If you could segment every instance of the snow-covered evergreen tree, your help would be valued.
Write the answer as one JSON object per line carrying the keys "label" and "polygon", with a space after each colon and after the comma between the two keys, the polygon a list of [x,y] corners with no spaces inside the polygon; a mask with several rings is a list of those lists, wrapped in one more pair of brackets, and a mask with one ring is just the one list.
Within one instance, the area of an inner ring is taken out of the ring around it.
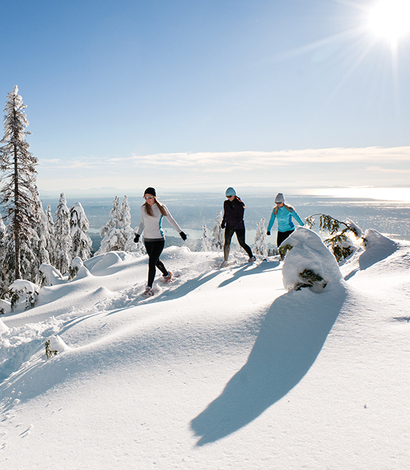
{"label": "snow-covered evergreen tree", "polygon": [[[38,261],[38,269],[42,263],[50,264],[50,259],[48,247],[50,246],[50,235],[48,227],[48,222],[47,217],[43,209],[39,194],[37,189],[34,194],[34,205],[35,203],[37,226],[36,224],[35,230],[37,237],[32,239],[32,247]],[[33,282],[37,282],[36,280],[32,279]]]}
{"label": "snow-covered evergreen tree", "polygon": [[123,233],[123,236],[125,241],[123,249],[124,251],[137,252],[142,252],[146,250],[142,243],[142,239],[135,245],[134,238],[134,231],[131,225],[131,212],[127,196],[124,196],[121,206],[120,222]]}
{"label": "snow-covered evergreen tree", "polygon": [[222,210],[218,211],[218,212],[216,217],[214,226],[211,231],[211,250],[214,251],[219,251],[223,249],[224,243],[224,231],[221,226],[222,221],[223,217],[223,213]]}
{"label": "snow-covered evergreen tree", "polygon": [[138,245],[134,243],[134,232],[131,226],[131,213],[127,196],[124,197],[120,207],[119,197],[117,195],[113,201],[113,206],[110,212],[110,217],[106,224],[100,229],[100,235],[103,239],[100,247],[96,254],[98,255],[112,251],[141,251],[141,240]]}
{"label": "snow-covered evergreen tree", "polygon": [[268,255],[268,249],[266,239],[266,222],[264,218],[263,218],[257,223],[257,227],[255,236],[255,240],[254,253],[263,256],[265,259]]}
{"label": "snow-covered evergreen tree", "polygon": [[61,193],[58,205],[55,214],[55,241],[56,239],[55,253],[54,266],[63,274],[67,273],[71,262],[70,253],[72,244],[70,226],[70,219],[69,210],[66,203],[66,199],[64,193]]}
{"label": "snow-covered evergreen tree", "polygon": [[37,159],[29,151],[30,146],[24,139],[30,132],[24,130],[29,124],[24,110],[26,107],[16,85],[11,93],[7,93],[7,101],[4,109],[5,117],[3,121],[5,132],[1,143],[5,144],[0,148],[0,170],[3,172],[0,203],[5,206],[8,225],[8,231],[14,242],[14,262],[10,257],[10,251],[7,260],[9,264],[9,272],[12,265],[14,269],[13,280],[21,278],[21,256],[20,251],[23,243],[27,243],[33,235],[33,228],[36,224],[33,197],[35,187]]}
{"label": "snow-covered evergreen tree", "polygon": [[70,253],[70,261],[77,257],[84,261],[90,258],[92,254],[92,241],[88,234],[89,226],[89,222],[84,210],[80,202],[76,202],[70,209],[70,227],[72,243]]}
{"label": "snow-covered evergreen tree", "polygon": [[55,263],[56,243],[54,222],[51,210],[51,204],[48,204],[46,212],[47,229],[48,235],[48,241],[47,239],[48,244],[46,248],[49,254],[50,264],[54,267]]}
{"label": "snow-covered evergreen tree", "polygon": [[201,251],[211,251],[211,241],[209,238],[207,226],[204,223],[203,228],[203,234],[200,240],[201,242]]}
{"label": "snow-covered evergreen tree", "polygon": [[122,234],[121,226],[121,222],[122,216],[120,206],[119,197],[115,196],[113,201],[113,205],[110,211],[110,217],[106,224],[100,229],[100,236],[103,238],[99,249],[96,253],[96,256],[111,251],[119,251],[123,250],[124,244],[124,240]]}

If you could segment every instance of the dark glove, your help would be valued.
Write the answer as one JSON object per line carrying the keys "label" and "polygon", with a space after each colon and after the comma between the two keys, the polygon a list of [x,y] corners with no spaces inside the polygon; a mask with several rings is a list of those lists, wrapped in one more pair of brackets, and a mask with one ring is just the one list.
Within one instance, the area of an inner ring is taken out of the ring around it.
{"label": "dark glove", "polygon": [[265,233],[269,236],[271,234],[270,231],[268,231]]}
{"label": "dark glove", "polygon": [[187,238],[186,234],[184,232],[180,232],[180,237],[183,238],[181,239],[185,241]]}
{"label": "dark glove", "polygon": [[138,243],[140,236],[139,234],[135,234],[134,241],[136,243]]}
{"label": "dark glove", "polygon": [[222,223],[221,226],[222,229],[225,229],[226,225],[225,223]]}

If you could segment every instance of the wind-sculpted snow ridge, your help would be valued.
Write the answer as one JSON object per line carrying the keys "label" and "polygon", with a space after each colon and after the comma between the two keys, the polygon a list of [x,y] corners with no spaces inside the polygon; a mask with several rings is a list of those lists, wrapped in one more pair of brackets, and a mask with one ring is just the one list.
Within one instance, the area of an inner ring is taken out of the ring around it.
{"label": "wind-sculpted snow ridge", "polygon": [[[0,322],[0,440],[0,468],[30,470],[60,468],[67,470],[146,469],[213,470],[217,468],[233,468],[237,470],[308,469],[406,468],[410,457],[407,413],[410,408],[410,389],[406,378],[409,368],[410,245],[390,240],[369,230],[366,244],[339,268],[324,248],[307,230],[297,230],[283,264],[277,256],[251,265],[240,251],[232,258],[236,262],[226,270],[215,268],[222,260],[221,252],[195,253],[183,248],[166,248],[162,258],[169,271],[180,274],[173,284],[163,286],[157,280],[158,295],[146,302],[139,299],[147,278],[147,257],[122,252],[104,254],[87,261],[79,277],[41,289],[36,308],[3,315]],[[288,290],[301,268],[316,270],[329,281],[319,295],[306,288]],[[57,353],[46,358],[45,342],[50,340],[49,348]]]}

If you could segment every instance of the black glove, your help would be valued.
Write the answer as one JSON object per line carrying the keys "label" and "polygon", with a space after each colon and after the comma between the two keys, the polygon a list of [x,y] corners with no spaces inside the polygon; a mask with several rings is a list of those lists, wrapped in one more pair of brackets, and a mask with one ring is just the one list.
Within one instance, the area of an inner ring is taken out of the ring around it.
{"label": "black glove", "polygon": [[140,236],[139,234],[135,234],[134,241],[136,243],[138,243]]}
{"label": "black glove", "polygon": [[183,238],[181,239],[185,241],[187,238],[186,234],[185,233],[181,231],[180,233],[180,237]]}
{"label": "black glove", "polygon": [[222,223],[221,226],[222,229],[225,229],[226,225],[225,223]]}
{"label": "black glove", "polygon": [[270,232],[270,231],[267,231],[266,233],[269,237],[271,233]]}

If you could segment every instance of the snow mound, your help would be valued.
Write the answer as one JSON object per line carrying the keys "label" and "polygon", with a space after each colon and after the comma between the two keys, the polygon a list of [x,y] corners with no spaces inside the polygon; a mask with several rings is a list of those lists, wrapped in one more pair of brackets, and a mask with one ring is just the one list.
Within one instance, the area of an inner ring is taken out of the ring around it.
{"label": "snow mound", "polygon": [[360,269],[366,269],[376,263],[388,257],[397,250],[398,244],[394,241],[386,237],[374,229],[369,229],[365,231],[363,245],[365,251],[361,254],[359,259]]}
{"label": "snow mound", "polygon": [[116,252],[112,251],[101,255],[99,255],[89,260],[87,260],[86,265],[90,272],[94,275],[98,275],[99,272],[104,275],[108,269],[123,262],[123,257],[121,257],[121,252]]}
{"label": "snow mound", "polygon": [[339,283],[342,277],[339,267],[335,258],[322,242],[319,236],[311,230],[304,227],[298,227],[280,246],[290,245],[292,248],[287,252],[282,272],[284,286],[288,291],[298,289],[298,286],[308,286],[303,273],[312,273],[316,276],[316,280],[309,288],[314,292],[320,292],[333,283]]}

